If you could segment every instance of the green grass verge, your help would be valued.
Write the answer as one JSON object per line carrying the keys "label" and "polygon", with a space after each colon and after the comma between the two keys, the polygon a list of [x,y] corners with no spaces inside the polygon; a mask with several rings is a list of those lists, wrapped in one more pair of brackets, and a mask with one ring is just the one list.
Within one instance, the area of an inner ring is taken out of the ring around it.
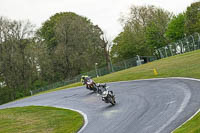
{"label": "green grass verge", "polygon": [[200,113],[198,113],[198,114],[186,123],[179,128],[174,131],[173,133],[200,133]]}
{"label": "green grass verge", "polygon": [[70,110],[51,107],[33,106],[28,106],[26,107],[20,107],[5,109],[0,110],[0,133],[52,133],[74,133],[78,131],[81,127],[83,124],[84,118],[78,113]]}
{"label": "green grass verge", "polygon": [[[152,62],[139,66],[117,72],[103,76],[98,78],[94,78],[95,82],[103,83],[104,82],[108,82],[125,81],[130,80],[145,79],[154,78],[175,77],[187,77],[200,79],[200,50],[196,50],[198,51],[189,52],[181,55],[178,55],[162,59]],[[175,131],[175,133],[200,133],[200,113],[198,113],[194,118]],[[52,91],[79,86],[81,86],[81,83],[76,83],[66,86],[64,86],[50,91]],[[153,69],[155,68],[157,70],[158,74],[159,75],[154,75]]]}
{"label": "green grass verge", "polygon": [[[139,66],[128,69],[110,74],[96,78],[94,78],[95,82],[103,83],[104,82],[110,82],[123,81],[141,79],[157,78],[170,77],[188,77],[200,79],[200,50],[198,50],[193,52],[189,52],[185,54],[175,56],[159,60]],[[181,131],[180,132],[182,133],[183,131],[195,133],[200,131],[200,113],[194,117],[194,118],[179,129],[178,128],[175,132]],[[35,127],[39,126],[38,127],[40,130],[39,132],[44,132],[51,131],[54,122],[51,123],[51,119],[52,119],[56,116],[51,116],[47,113],[48,114],[44,114],[40,117],[49,118],[47,121],[49,121],[51,126],[44,125],[44,129],[40,127],[40,124],[37,123],[32,123],[31,126]],[[72,116],[68,115],[66,116],[66,120],[69,125],[65,126],[69,128],[68,132],[73,132],[80,127],[81,123],[76,129],[74,124],[77,123],[72,121],[72,118],[70,117],[74,117],[73,113]],[[0,122],[0,132],[5,132],[9,130],[13,132],[10,128],[13,126],[9,126],[12,120],[12,118],[6,122],[3,127],[2,125],[3,121]],[[61,87],[47,91],[41,93],[45,93],[58,90],[74,87],[81,86],[81,82]],[[17,127],[16,130],[27,130],[25,129],[29,127],[26,125],[29,121],[30,120],[25,121],[17,125],[21,125],[25,124],[25,126],[21,127]],[[37,116],[40,116],[40,112],[36,112],[33,116],[29,117],[29,115],[28,115],[22,119],[33,118]],[[4,116],[8,117],[13,116],[9,114],[15,114],[15,109],[10,109],[8,112],[10,112],[11,113]],[[157,69],[158,75],[154,75],[153,69]],[[7,113],[4,109],[4,114],[2,114],[2,117],[0,114],[0,121],[3,117],[5,113],[6,114]],[[54,128],[56,133],[57,132],[61,132],[58,128]],[[83,120],[81,117],[80,119],[76,121],[82,122]],[[18,123],[18,119],[16,119],[13,124]],[[22,112],[23,114],[23,109],[19,109],[18,112]],[[42,121],[38,123],[45,123],[44,120],[40,120]],[[71,125],[69,124],[69,120],[73,124]],[[32,119],[35,121],[37,122],[37,119]],[[8,129],[4,128],[5,125],[6,128],[6,125]],[[58,121],[62,119],[61,117]]]}
{"label": "green grass verge", "polygon": [[[153,78],[175,77],[188,77],[200,79],[200,50],[196,50],[198,51],[189,52],[181,55],[178,55],[158,60],[140,66],[134,67],[128,69],[113,73],[103,76],[96,78],[94,78],[95,82],[103,83],[106,82],[126,81],[129,80],[146,79]],[[54,89],[45,92],[49,92],[68,88],[75,87],[83,85],[79,82],[79,83],[72,84]],[[153,69],[155,68],[157,70],[158,74],[159,75],[154,75]]]}

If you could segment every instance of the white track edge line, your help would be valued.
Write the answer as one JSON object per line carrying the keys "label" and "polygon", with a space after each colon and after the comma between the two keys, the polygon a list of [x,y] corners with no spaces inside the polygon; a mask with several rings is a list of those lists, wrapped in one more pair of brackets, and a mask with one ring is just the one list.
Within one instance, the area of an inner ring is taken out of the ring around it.
{"label": "white track edge line", "polygon": [[[145,79],[134,80],[124,81],[117,81],[119,82],[123,82],[121,83],[126,82],[130,82],[137,81],[135,82],[142,81],[157,80],[161,80],[164,79],[162,80],[167,79],[183,79],[188,80],[199,81],[200,83],[200,79],[191,78],[185,77],[168,77],[164,78],[159,78]],[[182,126],[194,117],[196,116],[194,115],[196,115],[200,112],[200,108],[199,108],[196,113],[195,113],[187,120],[179,126],[172,131],[171,133],[175,132],[174,131]],[[116,82],[108,82],[111,83],[118,83]]]}
{"label": "white track edge line", "polygon": [[83,116],[84,120],[84,124],[79,130],[77,133],[80,133],[84,130],[88,123],[88,119],[86,114],[83,112],[79,110],[65,107],[61,106],[54,106],[52,107],[60,108],[67,109],[78,112],[79,113]]}
{"label": "white track edge line", "polygon": [[79,110],[65,107],[61,106],[52,106],[40,105],[36,105],[32,104],[34,105],[19,106],[17,106],[2,108],[3,109],[12,108],[16,107],[20,107],[33,106],[38,106],[51,107],[59,108],[66,109],[80,113],[83,117],[84,119],[84,124],[79,130],[77,133],[80,133],[84,130],[88,123],[88,119],[86,114],[83,112]]}
{"label": "white track edge line", "polygon": [[[188,80],[199,81],[200,83],[200,79],[191,78],[185,77],[168,77],[164,78],[159,78],[145,79],[134,80],[124,81],[110,82],[107,83],[115,83],[124,82],[128,82],[137,81],[135,82],[140,81],[144,81],[155,80],[159,80],[164,79],[162,80],[167,79],[184,79]],[[80,129],[78,133],[82,132],[88,123],[87,115],[85,114],[81,111],[79,112],[79,110],[74,110],[76,111],[80,113],[84,116],[85,123],[83,127]],[[178,127],[171,132],[172,133],[177,129],[193,118],[196,114],[200,112],[200,107],[197,112],[191,116],[191,117]],[[71,108],[62,107],[60,108],[64,108],[69,109]],[[67,88],[70,89],[74,89],[72,88]],[[73,110],[75,109],[70,109],[72,110]],[[77,86],[80,87],[82,86]]]}
{"label": "white track edge line", "polygon": [[175,132],[174,131],[182,126],[194,117],[196,116],[194,115],[197,115],[200,111],[200,107],[195,114],[194,114],[187,120],[182,124],[172,131],[171,133]]}
{"label": "white track edge line", "polygon": [[136,82],[140,81],[144,81],[155,80],[159,80],[164,79],[162,80],[167,79],[185,79],[189,80],[200,81],[200,79],[191,78],[185,77],[167,77],[165,78],[158,78],[144,79],[133,80],[123,81],[109,82],[107,83],[118,83],[123,82],[121,83],[125,82],[129,82],[138,81]]}

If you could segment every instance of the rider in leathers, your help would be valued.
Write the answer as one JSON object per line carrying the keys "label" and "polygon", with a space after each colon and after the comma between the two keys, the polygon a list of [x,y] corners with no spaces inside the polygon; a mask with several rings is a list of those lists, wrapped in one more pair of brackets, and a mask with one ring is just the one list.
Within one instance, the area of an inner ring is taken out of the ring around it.
{"label": "rider in leathers", "polygon": [[[90,88],[89,87],[87,84],[87,81],[92,78],[89,77],[89,76],[86,75],[81,77],[81,81],[84,86],[85,84],[87,89],[92,89]],[[93,80],[94,85],[96,86],[95,82]]]}

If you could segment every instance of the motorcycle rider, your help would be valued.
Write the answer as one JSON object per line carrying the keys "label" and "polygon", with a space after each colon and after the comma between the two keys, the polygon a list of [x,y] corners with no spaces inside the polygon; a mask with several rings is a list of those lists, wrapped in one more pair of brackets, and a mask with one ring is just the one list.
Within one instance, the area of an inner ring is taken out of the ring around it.
{"label": "motorcycle rider", "polygon": [[[87,75],[83,75],[81,78],[81,81],[84,86],[87,82],[87,80],[89,77]],[[87,79],[86,79],[86,78],[87,78]]]}
{"label": "motorcycle rider", "polygon": [[[87,83],[87,81],[91,79],[89,76],[85,75],[84,74],[81,78],[81,81],[83,85],[86,85],[86,88],[89,89],[90,89]],[[95,87],[96,85],[94,81]]]}
{"label": "motorcycle rider", "polygon": [[96,85],[98,88],[98,93],[102,95],[103,92],[107,90],[106,85],[107,84],[103,84],[97,83],[97,85]]}

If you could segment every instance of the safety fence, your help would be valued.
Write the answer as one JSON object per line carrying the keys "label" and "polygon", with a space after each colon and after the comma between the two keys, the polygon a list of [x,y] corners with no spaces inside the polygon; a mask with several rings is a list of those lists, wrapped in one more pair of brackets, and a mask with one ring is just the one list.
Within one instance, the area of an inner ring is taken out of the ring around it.
{"label": "safety fence", "polygon": [[177,41],[178,42],[171,43],[164,47],[160,48],[155,51],[155,55],[159,58],[163,58],[176,55],[192,51],[199,49],[200,49],[200,34],[198,33],[194,33],[194,34]]}
{"label": "safety fence", "polygon": [[123,60],[123,61],[112,64],[111,62],[109,66],[100,67],[102,68],[97,68],[91,71],[78,75],[75,77],[69,80],[57,82],[49,85],[47,86],[42,87],[38,89],[32,90],[30,91],[31,95],[44,91],[60,87],[74,83],[79,82],[80,82],[81,76],[83,75],[87,75],[93,78],[93,77],[97,77],[105,75],[110,73],[115,72],[126,69],[142,64],[156,60],[156,57],[152,56],[138,56],[127,60]]}
{"label": "safety fence", "polygon": [[199,33],[195,33],[195,34],[189,36],[177,41],[178,42],[171,43],[168,45],[164,47],[157,49],[154,54],[156,56],[139,56],[126,60],[112,64],[111,62],[109,66],[107,66],[99,68],[98,69],[96,65],[96,69],[89,72],[78,75],[70,80],[57,82],[41,88],[34,90],[31,91],[31,95],[34,94],[44,91],[56,88],[74,83],[79,82],[80,82],[81,76],[84,75],[88,75],[91,77],[96,77],[105,75],[110,73],[115,72],[126,69],[142,64],[153,61],[159,59],[163,58],[180,54],[187,52],[193,51],[199,49],[200,49],[200,37]]}

